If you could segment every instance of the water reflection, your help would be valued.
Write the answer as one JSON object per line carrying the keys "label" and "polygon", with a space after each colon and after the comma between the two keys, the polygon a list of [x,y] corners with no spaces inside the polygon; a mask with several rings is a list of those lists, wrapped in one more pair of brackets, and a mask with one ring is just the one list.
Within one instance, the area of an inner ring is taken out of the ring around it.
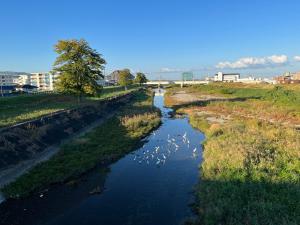
{"label": "water reflection", "polygon": [[[95,170],[87,175],[81,180],[68,185],[58,186],[44,193],[42,197],[38,194],[32,198],[19,201],[9,201],[0,206],[1,224],[51,224],[55,225],[62,224],[75,224],[136,225],[155,225],[170,224],[174,225],[181,224],[188,217],[192,215],[189,205],[192,199],[191,189],[198,179],[198,167],[201,160],[201,148],[200,143],[204,138],[203,134],[191,128],[187,118],[169,118],[170,109],[164,107],[163,96],[155,96],[154,104],[162,110],[163,118],[163,123],[160,128],[144,139],[140,148],[110,166],[110,170]],[[91,190],[99,190],[100,194],[91,195]]]}

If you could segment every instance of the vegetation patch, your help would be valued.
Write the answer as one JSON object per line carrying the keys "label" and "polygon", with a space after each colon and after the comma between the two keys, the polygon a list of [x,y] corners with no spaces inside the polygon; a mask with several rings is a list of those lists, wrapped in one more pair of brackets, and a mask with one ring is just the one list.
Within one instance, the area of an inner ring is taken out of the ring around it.
{"label": "vegetation patch", "polygon": [[135,94],[131,102],[120,111],[118,115],[109,120],[89,133],[63,146],[57,155],[49,160],[40,164],[14,182],[6,186],[2,190],[6,197],[13,198],[25,197],[34,191],[40,191],[52,184],[65,182],[73,178],[78,177],[89,170],[99,165],[108,163],[120,158],[127,153],[133,150],[141,138],[145,136],[160,124],[160,112],[152,106],[152,94],[145,91],[141,91]]}
{"label": "vegetation patch", "polygon": [[[253,225],[264,224],[300,224],[300,133],[293,126],[284,126],[280,123],[271,123],[267,120],[262,120],[259,115],[263,114],[267,119],[278,110],[288,117],[282,117],[282,121],[287,121],[293,113],[293,120],[297,119],[299,115],[299,105],[295,103],[300,100],[299,90],[284,86],[277,87],[261,85],[216,84],[206,86],[185,88],[187,92],[194,92],[195,95],[210,94],[245,98],[247,100],[222,102],[218,101],[210,102],[202,106],[177,105],[178,112],[185,112],[189,114],[191,124],[206,134],[206,140],[202,143],[204,147],[203,160],[200,171],[201,179],[195,190],[196,198],[194,208],[199,217],[191,224],[229,224],[236,225],[249,224]],[[232,119],[221,122],[209,120],[212,115],[230,115]],[[239,116],[234,112],[238,111],[244,113],[254,114],[252,118]],[[267,109],[266,105],[272,106],[273,113]]]}

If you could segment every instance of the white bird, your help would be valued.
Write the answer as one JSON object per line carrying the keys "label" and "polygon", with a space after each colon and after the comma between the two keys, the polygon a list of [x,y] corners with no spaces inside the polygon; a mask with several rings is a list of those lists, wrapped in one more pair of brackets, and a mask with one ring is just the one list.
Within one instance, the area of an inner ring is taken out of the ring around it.
{"label": "white bird", "polygon": [[198,148],[194,148],[193,151],[193,153],[196,153],[197,149]]}
{"label": "white bird", "polygon": [[157,153],[160,147],[158,146],[156,147],[155,148],[156,153]]}
{"label": "white bird", "polygon": [[42,194],[41,193],[39,197],[42,198],[43,198],[44,195]]}
{"label": "white bird", "polygon": [[162,155],[165,160],[166,158],[166,157],[163,153]]}
{"label": "white bird", "polygon": [[135,161],[137,157],[135,154],[133,161],[134,160]]}
{"label": "white bird", "polygon": [[174,142],[175,142],[175,139],[174,138],[170,139]]}

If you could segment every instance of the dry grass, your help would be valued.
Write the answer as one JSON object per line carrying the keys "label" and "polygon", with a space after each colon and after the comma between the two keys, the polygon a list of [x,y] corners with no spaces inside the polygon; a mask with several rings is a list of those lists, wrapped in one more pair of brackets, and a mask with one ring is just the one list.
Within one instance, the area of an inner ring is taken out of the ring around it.
{"label": "dry grass", "polygon": [[[231,97],[247,98],[243,101],[225,102],[209,102],[203,106],[197,105],[175,106],[178,112],[190,114],[190,124],[206,133],[206,139],[204,143],[203,162],[201,166],[201,179],[195,193],[198,198],[194,206],[200,218],[193,224],[222,224],[242,225],[246,224],[257,225],[287,224],[292,225],[300,224],[300,133],[292,126],[281,126],[288,124],[293,125],[300,121],[300,103],[300,91],[296,85],[275,87],[268,85],[215,84],[201,87],[191,87],[183,90],[196,95],[207,94],[221,95]],[[179,104],[169,97],[179,89],[174,88],[168,93],[166,101],[173,105]],[[208,119],[212,117],[226,117],[230,116],[230,120],[225,120],[222,124]]]}

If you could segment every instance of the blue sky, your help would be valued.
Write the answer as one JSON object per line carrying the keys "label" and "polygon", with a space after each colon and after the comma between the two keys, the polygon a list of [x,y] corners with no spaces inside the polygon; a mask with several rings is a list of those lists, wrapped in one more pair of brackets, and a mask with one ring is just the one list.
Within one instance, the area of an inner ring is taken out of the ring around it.
{"label": "blue sky", "polygon": [[29,0],[25,1],[9,0],[3,0],[0,4],[1,9],[0,18],[0,70],[21,71],[30,72],[51,70],[56,55],[53,50],[53,45],[60,39],[83,38],[107,59],[106,74],[115,69],[128,68],[133,70],[146,72],[153,80],[161,74],[166,79],[177,79],[182,71],[193,71],[196,77],[211,75],[218,71],[233,72],[239,72],[244,75],[269,76],[277,75],[285,71],[295,71],[300,70],[300,46],[300,0],[195,0],[138,0],[97,0],[74,1],[68,0],[57,0],[45,1]]}

